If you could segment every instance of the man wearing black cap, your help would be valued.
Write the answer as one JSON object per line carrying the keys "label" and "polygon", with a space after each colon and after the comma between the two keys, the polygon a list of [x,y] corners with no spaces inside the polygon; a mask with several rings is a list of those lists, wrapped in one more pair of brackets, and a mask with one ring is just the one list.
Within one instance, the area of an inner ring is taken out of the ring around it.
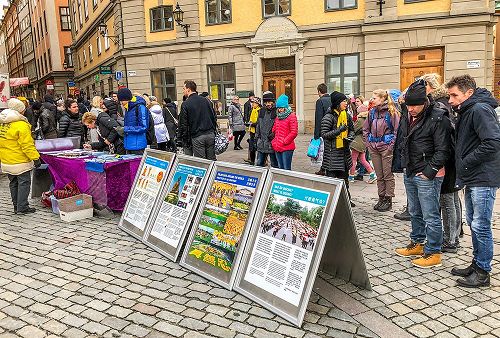
{"label": "man wearing black cap", "polygon": [[451,154],[451,123],[447,116],[445,110],[435,106],[434,101],[429,100],[426,93],[426,84],[424,80],[417,80],[407,90],[405,100],[408,112],[408,119],[400,124],[402,142],[398,146],[401,158],[401,165],[404,170],[404,182],[408,199],[408,207],[411,218],[411,225],[410,244],[405,247],[396,249],[397,255],[405,257],[419,257],[411,261],[413,265],[422,268],[428,268],[441,266],[441,248],[443,240],[442,222],[440,215],[439,203],[440,191],[444,175],[444,166]]}
{"label": "man wearing black cap", "polygon": [[144,150],[148,146],[147,132],[150,125],[149,112],[146,106],[145,100],[140,96],[134,96],[128,88],[122,88],[118,91],[117,95],[121,105],[125,109],[124,122],[124,146],[128,154],[143,154]]}

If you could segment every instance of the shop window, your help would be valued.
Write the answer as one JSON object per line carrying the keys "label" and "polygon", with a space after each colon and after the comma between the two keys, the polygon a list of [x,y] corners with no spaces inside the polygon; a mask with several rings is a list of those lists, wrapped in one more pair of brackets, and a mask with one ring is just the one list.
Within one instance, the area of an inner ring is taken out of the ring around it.
{"label": "shop window", "polygon": [[208,65],[208,92],[215,106],[216,112],[219,115],[227,115],[227,108],[231,102],[232,96],[235,91],[235,66],[234,62],[229,64],[213,65]]}
{"label": "shop window", "polygon": [[262,7],[263,5],[263,16],[265,17],[278,16],[290,15],[291,13],[291,0],[263,0]]}
{"label": "shop window", "polygon": [[325,0],[325,8],[327,11],[332,10],[337,10],[348,9],[357,8],[357,0]]}
{"label": "shop window", "polygon": [[360,90],[359,59],[359,54],[345,54],[347,55],[335,56],[327,56],[325,63],[325,82],[327,85],[329,92],[338,91],[347,95],[350,94],[358,95]]}
{"label": "shop window", "polygon": [[206,18],[206,24],[208,25],[219,24],[230,23],[232,18],[231,13],[231,0],[205,0]]}
{"label": "shop window", "polygon": [[176,100],[176,90],[175,73],[175,69],[162,69],[158,70],[151,71],[151,86],[153,95],[157,97],[160,102],[167,97],[174,101]]}
{"label": "shop window", "polygon": [[67,31],[71,30],[71,25],[70,12],[69,7],[59,7],[60,23],[62,32],[63,31]]}
{"label": "shop window", "polygon": [[160,7],[151,8],[150,10],[151,32],[156,32],[160,31],[173,30],[173,6],[158,6]]}

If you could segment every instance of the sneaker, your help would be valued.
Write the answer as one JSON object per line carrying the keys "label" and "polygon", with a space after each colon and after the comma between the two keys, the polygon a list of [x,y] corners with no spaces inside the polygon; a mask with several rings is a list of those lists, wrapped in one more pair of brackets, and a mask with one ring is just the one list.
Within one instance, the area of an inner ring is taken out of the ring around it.
{"label": "sneaker", "polygon": [[353,183],[355,178],[354,176],[350,175],[349,176],[348,181],[350,182],[348,183]]}
{"label": "sneaker", "polygon": [[369,178],[367,182],[370,184],[372,184],[377,181],[377,177],[375,172],[372,172],[369,176]]}
{"label": "sneaker", "polygon": [[427,268],[438,267],[442,265],[441,262],[441,253],[435,253],[431,254],[424,254],[422,257],[412,260],[412,265],[413,265],[420,268]]}
{"label": "sneaker", "polygon": [[407,208],[407,206],[405,206],[402,211],[401,213],[394,214],[394,218],[398,219],[399,220],[407,221],[411,221],[411,218]]}
{"label": "sneaker", "polygon": [[453,253],[457,253],[458,249],[456,245],[453,245],[447,242],[444,242],[441,249],[442,252]]}
{"label": "sneaker", "polygon": [[490,274],[487,272],[483,270],[478,267],[476,267],[470,275],[463,278],[457,280],[457,285],[460,286],[469,288],[473,288],[486,287],[490,286]]}
{"label": "sneaker", "polygon": [[405,247],[395,249],[396,254],[400,256],[405,257],[422,256],[424,253],[424,245],[421,243],[410,242],[410,244]]}

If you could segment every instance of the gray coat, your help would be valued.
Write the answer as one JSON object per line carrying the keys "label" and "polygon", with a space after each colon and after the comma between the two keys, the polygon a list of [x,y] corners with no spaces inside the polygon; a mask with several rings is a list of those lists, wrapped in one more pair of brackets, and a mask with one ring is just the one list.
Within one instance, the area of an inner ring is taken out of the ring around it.
{"label": "gray coat", "polygon": [[245,127],[243,115],[240,104],[231,103],[231,104],[228,108],[228,121],[232,131],[245,131]]}
{"label": "gray coat", "polygon": [[271,142],[273,138],[272,130],[276,116],[276,108],[268,110],[264,107],[260,110],[257,124],[255,137],[257,141],[257,151],[264,153],[274,153],[274,151]]}
{"label": "gray coat", "polygon": [[[324,155],[323,157],[322,168],[329,171],[348,171],[352,165],[352,159],[348,142],[345,139],[343,148],[336,148],[336,137],[342,132],[337,127],[338,114],[329,112],[323,117],[321,124],[321,136],[324,141]],[[352,119],[348,113],[348,138],[354,138],[354,125]]]}

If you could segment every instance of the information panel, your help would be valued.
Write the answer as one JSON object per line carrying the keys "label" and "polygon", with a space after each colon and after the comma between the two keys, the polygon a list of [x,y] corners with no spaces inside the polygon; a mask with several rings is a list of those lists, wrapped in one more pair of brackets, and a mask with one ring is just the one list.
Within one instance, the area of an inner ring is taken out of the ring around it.
{"label": "information panel", "polygon": [[167,180],[171,165],[175,158],[175,154],[150,149],[146,149],[125,207],[119,225],[119,227],[126,231],[133,236],[142,240],[148,220],[152,212],[159,194],[164,184]]}
{"label": "information panel", "polygon": [[310,174],[271,169],[267,177],[266,184],[250,231],[245,254],[242,259],[234,289],[288,320],[300,326],[302,322],[319,265],[334,213],[343,185],[342,181]]}
{"label": "information panel", "polygon": [[252,221],[262,188],[267,170],[264,168],[216,162],[198,211],[197,216],[183,255],[180,264],[231,290],[245,244],[250,224]]}
{"label": "information panel", "polygon": [[177,155],[177,165],[172,168],[172,174],[160,195],[158,202],[159,206],[154,211],[150,219],[144,240],[147,245],[151,246],[164,255],[175,261],[178,257],[182,246],[189,231],[191,223],[204,190],[210,173],[212,168],[212,161],[196,158],[191,156]]}

